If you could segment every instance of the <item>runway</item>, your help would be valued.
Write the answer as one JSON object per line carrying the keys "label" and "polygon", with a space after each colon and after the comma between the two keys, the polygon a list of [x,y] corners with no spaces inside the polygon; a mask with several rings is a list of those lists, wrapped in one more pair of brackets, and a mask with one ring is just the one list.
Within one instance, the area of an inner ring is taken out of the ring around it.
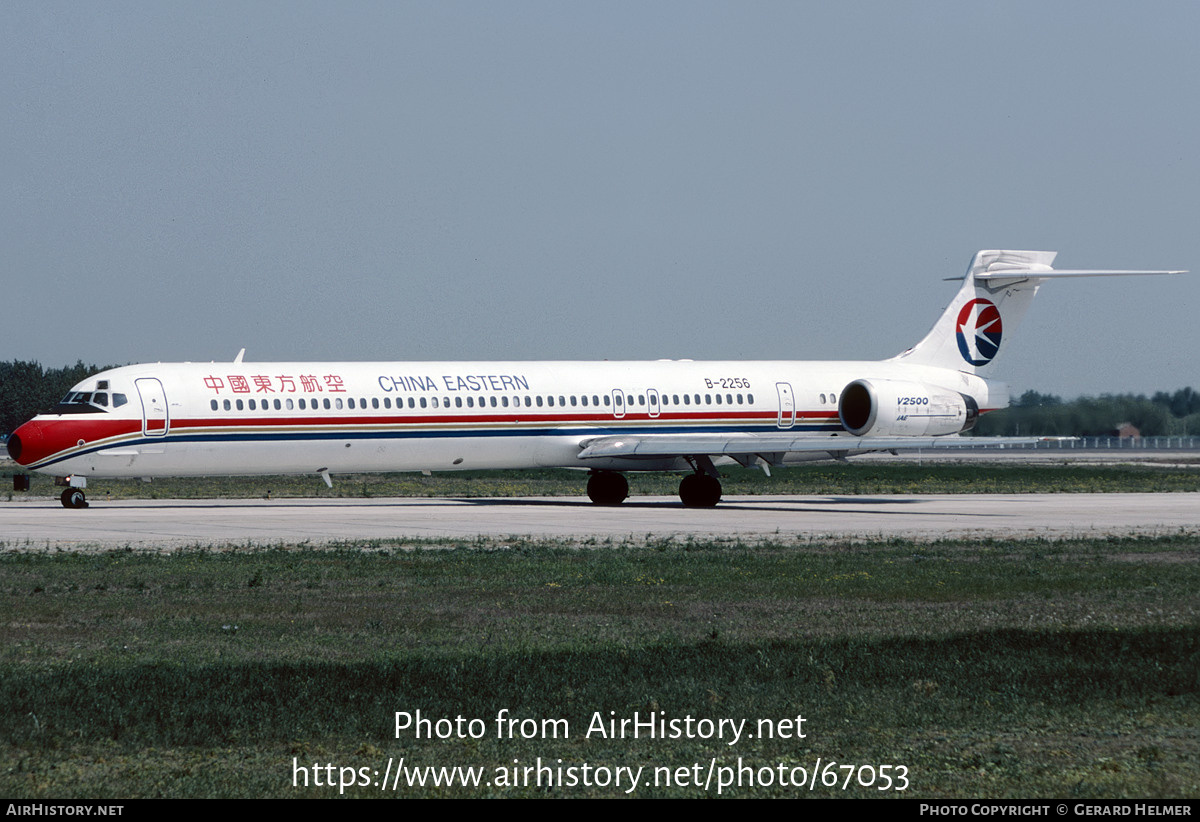
{"label": "runway", "polygon": [[714,510],[684,509],[675,497],[636,497],[617,507],[594,506],[583,497],[500,499],[397,499],[165,500],[95,501],[87,510],[64,510],[56,500],[28,499],[0,502],[0,550],[99,550],[123,547],[171,549],[186,546],[307,544],[317,546],[354,541],[531,537],[562,539],[577,543],[718,537],[723,538],[800,540],[906,538],[924,540],[965,537],[1054,538],[1143,534],[1200,534],[1200,495],[1184,493],[1144,494],[804,496],[750,496],[729,498]]}

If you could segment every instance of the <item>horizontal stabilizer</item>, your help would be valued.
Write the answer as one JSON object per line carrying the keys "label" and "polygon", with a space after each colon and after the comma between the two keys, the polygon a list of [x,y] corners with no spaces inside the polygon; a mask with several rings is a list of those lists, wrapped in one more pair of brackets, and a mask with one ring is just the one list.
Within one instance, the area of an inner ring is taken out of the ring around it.
{"label": "horizontal stabilizer", "polygon": [[1189,273],[1185,270],[1060,270],[1044,271],[1032,269],[1023,270],[1007,270],[976,274],[974,279],[981,280],[1020,279],[1027,278],[1048,279],[1076,277],[1123,276],[1174,275]]}
{"label": "horizontal stabilizer", "polygon": [[1040,286],[1049,280],[1091,277],[1115,277],[1182,274],[1181,270],[1143,270],[1053,269],[1057,252],[1024,250],[981,250],[973,258],[964,276],[956,279],[963,282],[959,292],[924,339],[891,360],[897,362],[953,369],[966,373],[983,375],[987,373],[1029,307]]}

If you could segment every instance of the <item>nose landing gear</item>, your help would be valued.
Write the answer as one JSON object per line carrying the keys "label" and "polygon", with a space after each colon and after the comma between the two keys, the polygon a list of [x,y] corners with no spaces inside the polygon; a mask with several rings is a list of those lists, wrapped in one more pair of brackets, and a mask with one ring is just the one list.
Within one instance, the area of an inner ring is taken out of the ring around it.
{"label": "nose landing gear", "polygon": [[81,488],[69,487],[62,492],[60,499],[63,507],[68,508],[80,509],[88,507],[85,493]]}

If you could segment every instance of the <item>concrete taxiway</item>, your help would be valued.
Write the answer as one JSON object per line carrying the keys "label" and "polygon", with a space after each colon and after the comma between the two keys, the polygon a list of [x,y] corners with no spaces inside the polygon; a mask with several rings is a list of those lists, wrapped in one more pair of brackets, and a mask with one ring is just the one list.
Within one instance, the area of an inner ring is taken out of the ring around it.
{"label": "concrete taxiway", "polygon": [[906,538],[925,540],[958,537],[1082,537],[1103,535],[1200,533],[1200,495],[1184,493],[1147,494],[799,496],[736,496],[709,510],[684,509],[674,497],[635,497],[616,507],[595,506],[582,497],[499,499],[385,499],[171,500],[94,501],[88,510],[66,510],[53,499],[29,499],[0,503],[0,550],[171,548],[189,546],[307,544],[316,546],[349,541],[528,536],[580,542],[656,538],[726,538],[837,539]]}

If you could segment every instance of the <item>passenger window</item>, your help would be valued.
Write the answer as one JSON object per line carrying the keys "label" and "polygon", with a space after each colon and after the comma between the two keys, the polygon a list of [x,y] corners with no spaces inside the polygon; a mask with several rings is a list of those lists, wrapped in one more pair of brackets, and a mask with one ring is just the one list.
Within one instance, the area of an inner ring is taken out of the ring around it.
{"label": "passenger window", "polygon": [[[355,409],[355,398],[348,398],[347,405],[348,409],[353,410]],[[340,400],[338,400],[339,406],[340,408]]]}
{"label": "passenger window", "polygon": [[537,407],[542,407],[543,405],[543,399],[541,395],[536,396],[536,403]]}
{"label": "passenger window", "polygon": [[690,395],[683,395],[683,404],[686,405],[690,405]]}
{"label": "passenger window", "polygon": [[715,395],[716,403],[717,405],[722,404],[722,398],[720,394],[716,394],[718,395]]}
{"label": "passenger window", "polygon": [[292,398],[286,398],[286,410],[293,410],[294,404]]}
{"label": "passenger window", "polygon": [[236,407],[238,411],[244,410],[244,405],[243,400],[239,399],[236,402]]}
{"label": "passenger window", "polygon": [[[335,403],[335,407],[339,410],[343,408],[343,400],[340,398],[336,398]],[[350,402],[354,402],[351,399]],[[328,403],[328,400],[325,401]]]}
{"label": "passenger window", "polygon": [[490,399],[490,404],[493,408],[497,406],[497,399],[494,395]]}
{"label": "passenger window", "polygon": [[231,405],[230,400],[226,399],[223,402],[223,410],[227,411],[231,410]]}
{"label": "passenger window", "polygon": [[373,397],[372,400],[372,408],[374,409],[378,409],[379,407],[379,398],[377,397]]}
{"label": "passenger window", "polygon": [[248,401],[249,410],[256,410],[257,406],[256,407],[256,402],[253,398]]}
{"label": "passenger window", "polygon": [[214,411],[218,410],[218,402],[215,398],[210,401],[210,408]]}
{"label": "passenger window", "polygon": [[501,398],[501,402],[502,406],[506,408],[509,407],[509,397],[505,396]]}
{"label": "passenger window", "polygon": [[385,397],[383,401],[384,407],[386,409],[391,409],[391,401],[390,397]]}
{"label": "passenger window", "polygon": [[427,400],[425,397],[421,397],[423,398],[420,398],[420,407],[424,409],[425,408],[427,408]]}

